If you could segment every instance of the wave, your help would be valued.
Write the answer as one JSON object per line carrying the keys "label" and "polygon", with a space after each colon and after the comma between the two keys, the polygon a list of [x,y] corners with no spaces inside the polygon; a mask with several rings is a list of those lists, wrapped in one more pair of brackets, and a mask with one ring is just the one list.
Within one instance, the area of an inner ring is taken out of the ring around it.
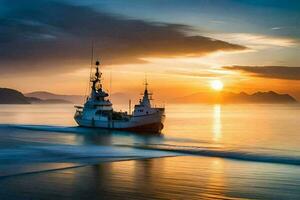
{"label": "wave", "polygon": [[160,151],[147,151],[140,149],[111,146],[85,145],[36,145],[32,146],[26,146],[22,147],[14,148],[1,149],[0,154],[0,163],[6,163],[11,162],[15,163],[36,162],[75,162],[81,162],[81,159],[92,158],[109,158],[132,157],[146,158],[153,157],[162,157],[166,156],[177,155],[176,153]]}
{"label": "wave", "polygon": [[282,155],[268,154],[258,153],[232,149],[218,148],[211,147],[211,148],[196,147],[172,145],[166,144],[153,144],[149,145],[139,144],[135,144],[134,146],[126,145],[119,145],[121,146],[125,146],[139,149],[150,150],[164,151],[176,153],[180,153],[182,155],[192,155],[212,157],[216,157],[235,160],[244,161],[260,162],[269,163],[282,164],[295,165],[300,166],[300,156],[290,156]]}
{"label": "wave", "polygon": [[33,145],[31,146],[27,145],[16,148],[1,149],[0,154],[0,178],[3,177],[13,176],[23,174],[40,172],[45,171],[62,169],[70,167],[78,167],[93,164],[97,164],[101,162],[144,159],[174,156],[178,155],[178,153],[171,152],[155,151],[121,147],[109,146],[87,145]]}
{"label": "wave", "polygon": [[[245,145],[243,146],[215,143],[208,141],[197,140],[185,138],[167,137],[163,136],[159,137],[154,135],[153,138],[159,138],[149,141],[147,139],[147,143],[115,144],[111,144],[110,148],[115,148],[116,151],[108,152],[104,155],[113,157],[112,152],[116,153],[117,157],[120,156],[120,152],[128,152],[129,149],[139,149],[144,151],[138,153],[147,154],[149,158],[155,152],[160,152],[161,156],[156,155],[153,157],[162,157],[166,155],[165,153],[172,153],[172,155],[193,155],[215,157],[245,161],[259,162],[283,164],[296,165],[300,165],[300,156],[291,156],[294,155],[299,155],[299,151],[285,149],[281,149],[262,147],[250,147]],[[94,133],[120,135],[131,135],[134,133],[119,131],[100,129],[94,129],[75,126],[68,127],[64,126],[40,125],[2,124],[0,127],[4,128],[16,128],[37,131],[41,131],[86,134]],[[51,153],[52,155],[56,154],[61,156],[64,155],[68,155],[69,160],[74,161],[74,159],[80,160],[85,157],[89,158],[96,157],[104,156],[103,152],[104,148],[99,152],[99,146],[87,146],[83,145],[65,146],[62,145],[58,146],[46,146],[38,146],[40,151]],[[174,145],[174,143],[193,143],[193,146]],[[28,152],[31,151],[38,147],[32,147],[25,150]],[[14,153],[18,153],[23,156],[24,152],[18,150]],[[132,156],[132,154],[125,154],[122,156]],[[145,137],[142,135],[134,135],[137,137]],[[119,149],[116,147],[131,147]],[[14,154],[11,152],[7,152],[7,155]],[[71,159],[70,155],[74,155],[73,160]],[[3,154],[0,153],[0,161]],[[173,142],[173,144],[168,144],[169,142]],[[43,159],[47,159],[46,155]],[[286,155],[287,152],[290,155]]]}
{"label": "wave", "polygon": [[31,130],[36,131],[43,131],[54,132],[73,133],[86,133],[92,131],[92,129],[82,127],[74,126],[64,126],[46,125],[37,125],[19,124],[1,124],[0,127],[3,128],[14,128]]}
{"label": "wave", "polygon": [[41,125],[21,124],[0,124],[0,128],[13,128],[26,130],[37,131],[55,132],[62,133],[84,134],[107,134],[121,136],[132,136],[146,138],[159,139],[155,141],[162,141],[178,142],[191,143],[210,143],[209,141],[190,139],[191,138],[186,138],[174,137],[166,136],[162,134],[144,134],[126,131],[111,130],[107,129],[95,128],[91,128],[76,126],[67,126],[45,125]]}

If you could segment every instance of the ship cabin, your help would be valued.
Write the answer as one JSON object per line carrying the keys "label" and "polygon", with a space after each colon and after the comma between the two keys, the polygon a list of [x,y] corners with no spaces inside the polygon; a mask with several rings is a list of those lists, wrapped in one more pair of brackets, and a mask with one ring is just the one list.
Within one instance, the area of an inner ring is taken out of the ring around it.
{"label": "ship cabin", "polygon": [[135,117],[143,116],[155,113],[157,111],[151,107],[152,93],[149,93],[147,88],[148,84],[146,80],[145,87],[145,88],[142,99],[139,100],[139,104],[135,105],[133,115]]}

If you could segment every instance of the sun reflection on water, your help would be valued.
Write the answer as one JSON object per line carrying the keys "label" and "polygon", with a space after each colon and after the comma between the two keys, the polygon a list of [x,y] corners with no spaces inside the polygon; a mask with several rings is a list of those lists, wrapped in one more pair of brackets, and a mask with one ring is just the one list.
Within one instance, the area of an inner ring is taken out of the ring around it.
{"label": "sun reflection on water", "polygon": [[214,104],[213,111],[213,131],[212,129],[213,133],[213,141],[218,142],[221,140],[222,136],[222,130],[221,113],[221,106],[220,104],[216,104],[215,106]]}

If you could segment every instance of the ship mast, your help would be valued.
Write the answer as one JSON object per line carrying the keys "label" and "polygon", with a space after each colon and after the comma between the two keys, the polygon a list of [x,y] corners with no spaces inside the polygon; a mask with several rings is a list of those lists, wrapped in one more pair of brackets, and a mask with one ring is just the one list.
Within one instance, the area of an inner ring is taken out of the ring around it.
{"label": "ship mast", "polygon": [[145,81],[144,86],[145,84],[145,89],[143,95],[142,100],[140,100],[140,104],[141,103],[150,107],[151,107],[151,102],[150,102],[152,99],[152,94],[148,92],[148,86],[147,77],[145,77]]}
{"label": "ship mast", "polygon": [[104,91],[103,90],[101,81],[101,77],[102,73],[100,71],[100,67],[99,69],[100,63],[98,60],[95,62],[96,68],[96,70],[94,75],[91,79],[90,82],[92,83],[91,90],[92,88],[91,94],[91,98],[94,99],[100,100],[104,101],[104,98],[108,96],[108,94]]}
{"label": "ship mast", "polygon": [[145,77],[145,81],[144,86],[145,84],[144,96],[148,96],[150,101],[151,99],[152,101],[152,93],[150,92],[148,92],[148,84],[149,86],[147,79],[147,77]]}
{"label": "ship mast", "polygon": [[[99,68],[100,62],[97,60],[95,64],[96,64],[96,70],[94,78],[91,79],[91,81],[93,84],[92,83],[92,88],[93,90],[97,90],[102,89],[101,78],[102,73],[99,71]],[[100,87],[98,88],[97,89],[97,84],[98,82]]]}

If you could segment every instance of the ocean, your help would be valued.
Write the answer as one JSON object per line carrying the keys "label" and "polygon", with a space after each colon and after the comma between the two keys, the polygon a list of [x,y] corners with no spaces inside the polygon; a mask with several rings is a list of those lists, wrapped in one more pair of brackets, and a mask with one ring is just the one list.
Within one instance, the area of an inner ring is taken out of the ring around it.
{"label": "ocean", "polygon": [[[131,132],[104,130],[78,127],[73,119],[75,109],[73,105],[65,104],[55,105],[0,105],[0,199],[186,199],[300,199],[300,104],[261,104],[257,105],[247,104],[234,105],[184,104],[172,104],[166,106],[166,120],[162,135],[140,134]],[[117,110],[126,109],[127,105],[116,105]]]}

